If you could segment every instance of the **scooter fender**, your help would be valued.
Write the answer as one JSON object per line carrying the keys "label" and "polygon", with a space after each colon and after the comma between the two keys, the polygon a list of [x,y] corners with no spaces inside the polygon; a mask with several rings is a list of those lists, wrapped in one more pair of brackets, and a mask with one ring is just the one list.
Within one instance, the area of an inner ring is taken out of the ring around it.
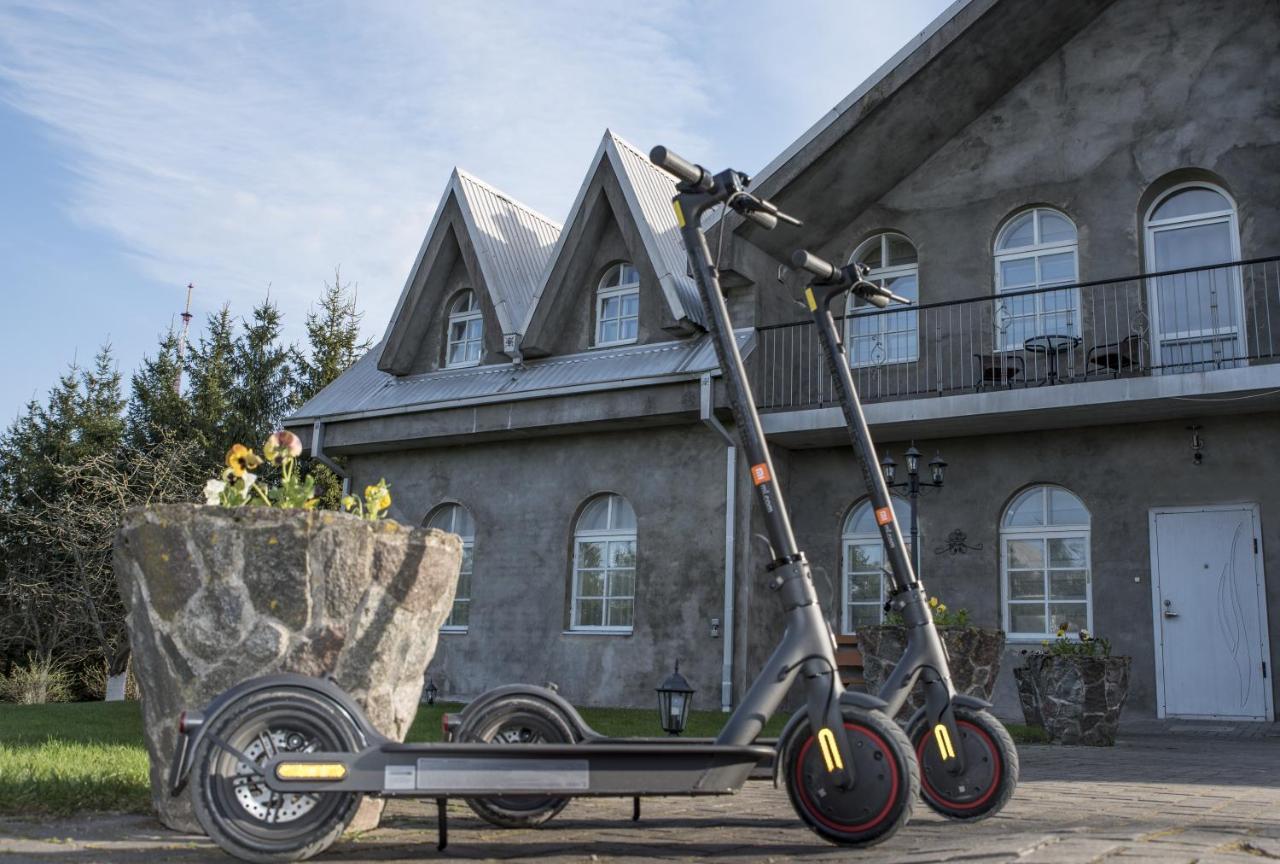
{"label": "scooter fender", "polygon": [[[950,701],[951,705],[979,710],[987,710],[993,707],[992,703],[973,696],[962,694],[955,694]],[[916,710],[911,716],[904,728],[910,730],[927,715],[927,705]]]}
{"label": "scooter fender", "polygon": [[497,699],[513,695],[519,695],[547,702],[565,715],[580,740],[601,739],[605,737],[590,727],[573,706],[556,692],[546,687],[527,684],[512,684],[494,688],[484,692],[465,706],[459,717],[459,729],[465,724],[469,715],[473,715]]}
{"label": "scooter fender", "polygon": [[[798,710],[791,716],[778,736],[773,767],[773,783],[776,789],[781,785],[780,773],[783,760],[781,756],[785,753],[789,742],[799,724],[805,719],[809,710],[805,707]],[[885,710],[888,706],[887,702],[874,695],[858,691],[844,690],[840,697],[840,704],[871,710]]]}
{"label": "scooter fender", "polygon": [[175,797],[181,794],[186,784],[191,769],[190,758],[202,741],[211,722],[238,700],[261,691],[282,687],[308,690],[321,694],[335,702],[350,718],[354,727],[363,738],[363,746],[388,741],[385,737],[375,730],[359,706],[333,679],[307,676],[294,673],[280,673],[246,680],[222,692],[201,710],[189,710],[185,712],[185,731],[179,730],[177,749],[170,771],[170,793]]}

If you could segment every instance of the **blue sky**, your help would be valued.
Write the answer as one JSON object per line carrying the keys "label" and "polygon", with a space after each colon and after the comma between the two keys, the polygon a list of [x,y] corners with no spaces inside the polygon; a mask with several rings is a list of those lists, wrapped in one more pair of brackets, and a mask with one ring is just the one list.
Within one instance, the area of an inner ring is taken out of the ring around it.
{"label": "blue sky", "polygon": [[195,282],[195,326],[225,301],[241,316],[269,291],[285,313],[288,338],[300,338],[303,316],[336,265],[358,286],[368,335],[381,334],[453,165],[458,165],[553,218],[563,220],[606,126],[644,149],[661,142],[710,164],[757,171],[946,8],[945,0],[766,2],[648,0],[637,2],[86,3],[0,0],[0,285],[8,326],[0,348],[0,423],[7,424],[31,397],[43,397],[72,358],[87,359],[109,338],[126,376],[181,310],[187,282]]}

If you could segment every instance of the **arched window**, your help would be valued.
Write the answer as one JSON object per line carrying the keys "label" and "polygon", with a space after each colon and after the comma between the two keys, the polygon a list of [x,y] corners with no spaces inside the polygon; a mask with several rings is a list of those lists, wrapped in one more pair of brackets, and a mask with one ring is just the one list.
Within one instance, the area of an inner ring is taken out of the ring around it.
{"label": "arched window", "polygon": [[[850,293],[846,310],[846,337],[851,364],[856,367],[908,362],[918,359],[918,311],[881,311]],[[870,267],[869,279],[914,302],[919,301],[918,266],[916,249],[909,239],[899,233],[885,233],[869,239],[857,247],[850,260]]]}
{"label": "arched window", "polygon": [[1011,638],[1051,638],[1064,622],[1071,632],[1092,628],[1091,595],[1090,514],[1078,497],[1061,487],[1042,485],[1026,489],[1014,499],[1003,515],[1000,531],[1004,613],[1004,628]]}
{"label": "arched window", "polygon": [[1213,267],[1241,258],[1235,205],[1224,191],[1204,183],[1179,184],[1156,200],[1145,216],[1146,252],[1149,273],[1192,268],[1207,268],[1148,280],[1157,356],[1161,366],[1184,372],[1245,357],[1242,320],[1243,299],[1241,281],[1235,267]]}
{"label": "arched window", "polygon": [[[1062,213],[1044,208],[1032,208],[1015,215],[998,232],[994,251],[996,293],[1024,292],[1056,285],[1074,285],[1078,280],[1077,247],[1077,231],[1072,221]],[[996,351],[1022,350],[1032,338],[1055,335],[1080,337],[1079,290],[1071,288],[1058,291],[1043,291],[998,299],[996,306]]]}
{"label": "arched window", "polygon": [[628,631],[633,627],[636,560],[636,516],[628,500],[616,494],[602,494],[591,499],[582,510],[575,525],[571,620],[571,630]]}
{"label": "arched window", "polygon": [[467,290],[457,295],[450,305],[448,312],[446,366],[451,367],[467,366],[479,363],[482,354],[483,332],[483,322],[482,311],[473,291]]}
{"label": "arched window", "polygon": [[[870,500],[866,499],[852,508],[845,520],[842,538],[842,588],[844,600],[841,628],[843,633],[854,633],[860,626],[880,624],[883,618],[883,606],[888,596],[889,587],[884,572],[886,565],[882,539]],[[899,525],[909,525],[909,509],[907,503],[899,497],[892,497],[892,504]]]}
{"label": "arched window", "polygon": [[638,336],[638,314],[640,279],[638,270],[629,263],[621,262],[610,267],[599,282],[596,294],[596,323],[595,346],[601,347],[635,342]]}
{"label": "arched window", "polygon": [[469,511],[460,504],[446,503],[435,509],[428,518],[426,526],[459,535],[462,541],[462,560],[456,592],[451,612],[442,629],[450,631],[466,631],[469,626],[469,619],[474,561],[474,521]]}

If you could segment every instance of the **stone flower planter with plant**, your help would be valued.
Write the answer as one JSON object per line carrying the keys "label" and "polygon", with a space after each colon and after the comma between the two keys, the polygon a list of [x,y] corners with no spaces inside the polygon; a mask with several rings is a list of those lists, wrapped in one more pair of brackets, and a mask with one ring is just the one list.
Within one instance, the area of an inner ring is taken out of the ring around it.
{"label": "stone flower planter with plant", "polygon": [[[402,741],[416,712],[426,666],[434,651],[438,632],[451,607],[461,560],[461,543],[454,534],[400,525],[384,517],[392,500],[385,481],[365,488],[363,497],[346,496],[342,512],[318,511],[314,479],[299,472],[300,441],[290,432],[273,433],[260,455],[237,443],[228,453],[224,472],[205,486],[206,504],[168,505],[128,511],[115,541],[115,573],[126,608],[135,671],[141,691],[145,736],[150,758],[153,801],[162,822],[175,829],[199,832],[187,795],[171,798],[166,784],[181,710],[206,705],[215,695],[248,678],[281,672],[334,677],[382,733]],[[374,827],[383,805],[368,798],[351,828]],[[269,483],[258,472],[274,472],[277,482]]]}
{"label": "stone flower planter with plant", "polygon": [[1115,743],[1121,712],[1127,698],[1131,658],[1112,656],[1109,640],[1091,636],[1087,630],[1081,630],[1077,638],[1071,638],[1065,625],[1058,630],[1056,641],[1043,643],[1044,650],[1028,654],[1025,666],[1014,670],[1024,717],[1028,724],[1043,726],[1051,740],[1066,744],[1109,746]]}
{"label": "stone flower planter with plant", "polygon": [[[953,611],[936,597],[931,597],[929,602],[938,631],[947,651],[953,684],[957,692],[990,701],[998,673],[1005,643],[1005,633],[998,629],[980,627],[970,624],[968,609]],[[865,679],[868,692],[877,693],[904,655],[907,641],[906,630],[900,616],[891,613],[881,625],[865,626],[858,629],[858,645],[863,657]],[[924,704],[923,687],[917,682],[899,717],[909,716]]]}

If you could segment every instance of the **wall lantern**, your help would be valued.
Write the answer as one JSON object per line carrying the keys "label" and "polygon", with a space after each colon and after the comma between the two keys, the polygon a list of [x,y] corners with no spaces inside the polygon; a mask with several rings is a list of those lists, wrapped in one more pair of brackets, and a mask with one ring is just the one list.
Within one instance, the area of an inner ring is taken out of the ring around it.
{"label": "wall lantern", "polygon": [[932,479],[935,485],[942,486],[944,481],[944,471],[948,464],[941,456],[939,451],[928,464],[932,471]]}
{"label": "wall lantern", "polygon": [[679,735],[685,730],[692,696],[695,691],[689,683],[679,672],[679,664],[677,660],[672,674],[666,678],[657,689],[661,726],[669,735]]}
{"label": "wall lantern", "polygon": [[434,705],[438,694],[438,689],[434,682],[433,678],[429,678],[424,691],[425,699],[427,705]]}
{"label": "wall lantern", "polygon": [[892,485],[895,480],[897,463],[887,451],[880,463],[886,483]]}

